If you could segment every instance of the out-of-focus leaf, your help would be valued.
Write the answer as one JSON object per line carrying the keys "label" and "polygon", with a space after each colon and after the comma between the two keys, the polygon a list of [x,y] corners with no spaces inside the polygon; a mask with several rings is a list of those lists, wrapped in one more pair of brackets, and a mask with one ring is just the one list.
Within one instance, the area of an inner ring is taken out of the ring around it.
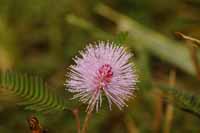
{"label": "out-of-focus leaf", "polygon": [[170,102],[172,102],[177,106],[185,111],[189,112],[198,116],[199,118],[200,116],[200,97],[191,93],[187,91],[181,90],[174,87],[172,87],[165,85],[159,85],[159,88],[166,93],[173,97],[173,101]]}
{"label": "out-of-focus leaf", "polygon": [[159,33],[149,29],[140,24],[127,16],[124,15],[117,12],[105,5],[101,4],[96,7],[96,12],[101,15],[109,19],[117,24],[119,30],[124,30],[128,32],[129,34],[129,41],[132,42],[137,42],[137,44],[135,44],[131,43],[134,48],[134,45],[141,45],[145,48],[152,54],[163,60],[168,62],[176,66],[187,73],[192,75],[196,75],[196,73],[194,67],[191,62],[189,53],[187,47],[185,47],[179,43],[168,38]]}
{"label": "out-of-focus leaf", "polygon": [[137,58],[136,62],[136,66],[139,72],[138,71],[139,75],[139,80],[140,82],[138,84],[139,88],[149,89],[152,87],[151,75],[150,64],[150,60],[149,55],[147,50],[142,48],[143,47],[137,47],[136,50]]}

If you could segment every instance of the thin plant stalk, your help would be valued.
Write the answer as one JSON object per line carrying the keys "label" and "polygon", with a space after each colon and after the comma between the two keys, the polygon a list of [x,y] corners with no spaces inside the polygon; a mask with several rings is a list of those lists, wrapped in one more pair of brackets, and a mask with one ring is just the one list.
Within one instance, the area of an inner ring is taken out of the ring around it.
{"label": "thin plant stalk", "polygon": [[163,115],[162,111],[163,113],[163,105],[162,107],[163,103],[163,93],[161,91],[157,91],[159,92],[156,92],[155,101],[155,114],[153,124],[153,130],[155,133],[159,133],[160,132],[162,120]]}
{"label": "thin plant stalk", "polygon": [[[198,80],[200,80],[200,66],[198,61],[197,52],[197,48],[195,46],[189,45],[188,48],[189,46],[189,50],[191,57],[191,59],[196,71]],[[187,45],[188,44],[192,43],[190,41],[186,41]]]}
{"label": "thin plant stalk", "polygon": [[[163,133],[170,133],[171,128],[172,124],[173,117],[174,113],[174,108],[172,104],[173,103],[168,103],[166,109],[165,121],[164,126]],[[174,69],[170,71],[169,78],[169,83],[171,87],[174,87],[176,82],[176,72]],[[168,97],[170,98],[171,101],[172,99],[172,97]]]}
{"label": "thin plant stalk", "polygon": [[89,122],[91,118],[92,114],[93,113],[89,111],[88,113],[87,111],[87,114],[85,118],[81,132],[82,133],[86,133],[88,128]]}
{"label": "thin plant stalk", "polygon": [[81,133],[80,121],[79,114],[79,109],[77,108],[75,109],[73,109],[72,112],[74,116],[76,121],[77,133]]}
{"label": "thin plant stalk", "polygon": [[175,34],[179,37],[183,39],[187,40],[191,42],[197,46],[200,47],[200,40],[197,39],[186,35],[180,32],[176,32]]}

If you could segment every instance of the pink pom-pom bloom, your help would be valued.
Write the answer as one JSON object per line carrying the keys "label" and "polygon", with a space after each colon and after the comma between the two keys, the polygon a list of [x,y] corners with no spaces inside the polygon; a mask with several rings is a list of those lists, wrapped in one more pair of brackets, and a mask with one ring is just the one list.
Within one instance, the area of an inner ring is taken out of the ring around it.
{"label": "pink pom-pom bloom", "polygon": [[129,98],[133,96],[133,94],[137,80],[137,77],[134,70],[134,64],[129,60],[133,57],[131,53],[127,52],[125,48],[121,46],[117,46],[113,43],[100,41],[102,42],[96,43],[93,45],[88,45],[85,50],[80,52],[80,57],[74,57],[75,65],[70,66],[70,71],[68,75],[69,79],[67,79],[66,84],[70,92],[76,93],[73,98],[78,98],[84,103],[88,103],[87,111],[90,112],[96,107],[97,112],[100,106],[101,108],[102,100],[102,94],[104,93],[107,98],[109,105],[110,110],[112,102],[120,109],[125,106],[127,106],[126,102]]}

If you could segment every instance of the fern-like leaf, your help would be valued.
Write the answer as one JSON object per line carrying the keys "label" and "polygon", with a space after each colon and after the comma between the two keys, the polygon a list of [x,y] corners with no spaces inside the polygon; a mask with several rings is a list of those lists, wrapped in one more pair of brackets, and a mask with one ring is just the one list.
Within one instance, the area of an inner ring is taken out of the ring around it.
{"label": "fern-like leaf", "polygon": [[171,87],[163,85],[160,85],[159,89],[160,88],[165,92],[171,95],[172,97],[173,95],[173,103],[183,110],[193,114],[199,117],[200,117],[200,97],[191,93],[191,92],[186,91],[177,89],[175,87]]}
{"label": "fern-like leaf", "polygon": [[20,101],[16,104],[23,106],[25,106],[25,109],[34,110],[34,111],[49,112],[59,111],[65,109],[66,105],[65,104],[64,98],[63,98],[60,96],[56,95],[56,93],[46,87],[45,83],[41,77],[35,76],[31,76],[27,74],[23,74],[15,72],[1,72],[0,75],[0,86],[5,89],[12,92],[12,94],[18,97],[19,97]]}

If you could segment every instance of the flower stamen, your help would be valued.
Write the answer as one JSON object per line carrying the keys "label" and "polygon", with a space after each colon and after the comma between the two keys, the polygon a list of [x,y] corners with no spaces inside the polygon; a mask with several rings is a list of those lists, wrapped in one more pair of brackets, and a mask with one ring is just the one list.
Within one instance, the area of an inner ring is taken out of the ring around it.
{"label": "flower stamen", "polygon": [[96,78],[98,82],[97,88],[103,88],[109,84],[111,82],[113,75],[112,67],[108,64],[105,64],[101,66],[98,70],[97,78]]}

